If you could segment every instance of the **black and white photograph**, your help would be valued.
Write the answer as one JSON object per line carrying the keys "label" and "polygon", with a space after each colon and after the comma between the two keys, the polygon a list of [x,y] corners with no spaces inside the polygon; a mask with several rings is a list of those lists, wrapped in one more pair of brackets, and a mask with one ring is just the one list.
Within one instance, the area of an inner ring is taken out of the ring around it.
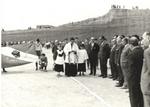
{"label": "black and white photograph", "polygon": [[1,74],[0,78],[1,82],[1,87],[0,91],[1,97],[1,107],[150,107],[150,0],[1,0],[1,22],[0,26],[1,33],[0,44],[1,56],[0,58]]}

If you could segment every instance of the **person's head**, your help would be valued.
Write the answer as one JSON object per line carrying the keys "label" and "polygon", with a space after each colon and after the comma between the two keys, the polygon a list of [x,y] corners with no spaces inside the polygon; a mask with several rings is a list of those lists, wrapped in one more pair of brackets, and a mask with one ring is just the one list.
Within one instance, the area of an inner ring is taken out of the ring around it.
{"label": "person's head", "polygon": [[75,41],[76,43],[80,40],[79,39],[78,37],[75,37]]}
{"label": "person's head", "polygon": [[106,40],[105,36],[101,36],[99,39],[102,41]]}
{"label": "person's head", "polygon": [[40,41],[40,39],[38,38],[36,40],[38,44]]}
{"label": "person's head", "polygon": [[137,37],[133,36],[130,38],[130,44],[135,47],[136,46],[140,45],[139,44],[139,41]]}
{"label": "person's head", "polygon": [[68,43],[68,38],[65,38],[64,41],[64,43]]}
{"label": "person's head", "polygon": [[88,39],[85,39],[84,42],[87,43],[88,43]]}
{"label": "person's head", "polygon": [[94,43],[95,38],[93,37],[91,37],[91,42]]}
{"label": "person's head", "polygon": [[42,52],[41,56],[45,57],[45,54],[43,53]]}
{"label": "person's head", "polygon": [[128,44],[128,40],[129,42],[128,38],[123,38],[122,41],[123,46],[124,45]]}
{"label": "person's head", "polygon": [[56,45],[58,45],[59,41],[57,40],[55,40],[54,43]]}
{"label": "person's head", "polygon": [[58,50],[62,50],[62,45],[60,44],[57,46]]}
{"label": "person's head", "polygon": [[72,36],[70,39],[71,44],[72,43],[76,42],[75,41],[75,40]]}
{"label": "person's head", "polygon": [[86,46],[82,43],[80,46],[80,49],[84,49],[85,47]]}
{"label": "person's head", "polygon": [[116,39],[112,39],[111,41],[111,45],[115,45],[116,43]]}
{"label": "person's head", "polygon": [[143,37],[143,38],[141,42],[141,47],[142,45],[143,49],[147,49],[149,47],[150,43],[150,32],[146,32],[144,36],[144,33],[142,37]]}
{"label": "person's head", "polygon": [[113,39],[117,39],[118,35],[115,34],[113,37]]}
{"label": "person's head", "polygon": [[121,44],[123,38],[121,37],[123,36],[119,36],[116,38],[117,44]]}

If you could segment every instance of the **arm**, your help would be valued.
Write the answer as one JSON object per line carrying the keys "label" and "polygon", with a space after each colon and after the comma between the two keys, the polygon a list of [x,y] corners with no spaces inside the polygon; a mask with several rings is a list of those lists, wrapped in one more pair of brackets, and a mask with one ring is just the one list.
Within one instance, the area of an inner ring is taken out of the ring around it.
{"label": "arm", "polygon": [[[144,52],[144,56],[145,56],[145,62],[146,62],[146,65],[148,70],[147,71],[149,71],[150,74],[150,51],[147,50],[147,51]],[[149,49],[150,50],[150,49]]]}

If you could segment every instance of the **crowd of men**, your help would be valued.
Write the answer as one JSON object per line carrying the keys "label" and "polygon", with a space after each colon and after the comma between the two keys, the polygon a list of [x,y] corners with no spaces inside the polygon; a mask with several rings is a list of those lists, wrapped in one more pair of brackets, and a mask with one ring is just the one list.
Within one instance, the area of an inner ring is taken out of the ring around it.
{"label": "crowd of men", "polygon": [[[90,40],[86,39],[85,41],[81,41],[77,38],[74,39],[74,43],[75,43],[80,47],[81,44],[84,44],[86,50],[88,54],[89,59],[87,61],[87,67],[90,68],[90,74],[88,75],[92,75],[96,76],[96,73],[98,64],[100,64],[100,69],[101,75],[97,76],[99,77],[106,78],[108,77],[113,79],[111,80],[115,80],[118,81],[115,86],[118,87],[129,90],[129,95],[131,106],[132,107],[150,107],[150,34],[149,32],[145,32],[141,38],[137,35],[128,36],[120,35],[116,35],[112,38],[111,43],[108,42],[106,38],[102,36],[98,39],[97,39],[93,37],[92,36]],[[107,72],[108,68],[107,62],[109,61],[109,62],[111,73],[109,76]],[[53,54],[57,48],[56,44],[60,44],[56,40],[55,43],[53,50],[52,48]],[[68,44],[68,40],[67,39],[64,44]],[[98,63],[99,61],[100,59],[100,63]]]}

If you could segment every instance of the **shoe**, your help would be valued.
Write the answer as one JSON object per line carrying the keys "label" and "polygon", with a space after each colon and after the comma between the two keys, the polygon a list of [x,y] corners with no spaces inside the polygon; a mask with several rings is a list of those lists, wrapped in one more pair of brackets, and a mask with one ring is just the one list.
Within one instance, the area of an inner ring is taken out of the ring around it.
{"label": "shoe", "polygon": [[5,71],[4,69],[3,73],[7,73],[6,69]]}
{"label": "shoe", "polygon": [[116,87],[122,87],[122,85],[121,84],[117,84],[117,85],[114,86]]}
{"label": "shoe", "polygon": [[96,72],[94,72],[93,75],[96,76]]}
{"label": "shoe", "polygon": [[107,76],[103,76],[102,78],[107,78]]}
{"label": "shoe", "polygon": [[113,76],[109,76],[110,79],[113,79]]}
{"label": "shoe", "polygon": [[125,86],[124,86],[122,87],[120,88],[122,89],[129,89]]}
{"label": "shoe", "polygon": [[91,75],[92,75],[92,73],[88,74]]}
{"label": "shoe", "polygon": [[118,80],[115,78],[113,78],[113,80]]}
{"label": "shoe", "polygon": [[99,75],[98,77],[103,77],[103,75]]}
{"label": "shoe", "polygon": [[119,85],[121,83],[118,82],[115,84]]}
{"label": "shoe", "polygon": [[107,76],[109,77],[114,77],[111,75],[111,74]]}

